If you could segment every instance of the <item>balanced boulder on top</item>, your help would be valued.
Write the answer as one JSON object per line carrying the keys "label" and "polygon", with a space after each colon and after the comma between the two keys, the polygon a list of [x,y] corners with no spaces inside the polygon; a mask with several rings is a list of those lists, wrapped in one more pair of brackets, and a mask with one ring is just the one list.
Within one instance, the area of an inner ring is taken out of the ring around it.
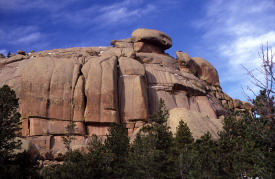
{"label": "balanced boulder on top", "polygon": [[166,34],[162,32],[157,30],[147,29],[136,29],[132,34],[132,39],[134,43],[139,42],[145,42],[153,44],[162,48],[165,50],[170,48],[172,45],[172,38]]}

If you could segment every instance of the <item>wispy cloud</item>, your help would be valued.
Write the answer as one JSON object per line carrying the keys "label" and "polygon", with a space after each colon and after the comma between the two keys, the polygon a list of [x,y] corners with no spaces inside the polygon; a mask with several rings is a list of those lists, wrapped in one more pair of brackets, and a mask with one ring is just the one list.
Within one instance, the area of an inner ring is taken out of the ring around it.
{"label": "wispy cloud", "polygon": [[16,40],[17,42],[22,43],[31,44],[29,43],[35,42],[39,40],[41,40],[41,39],[43,35],[39,32],[33,32],[35,33],[31,33]]}
{"label": "wispy cloud", "polygon": [[154,4],[146,2],[142,0],[135,1],[131,0],[124,0],[122,1],[116,2],[109,4],[99,5],[101,4],[92,4],[84,8],[78,9],[73,12],[66,9],[52,14],[52,19],[57,23],[64,22],[69,22],[75,24],[80,24],[83,26],[93,26],[93,27],[97,26],[97,28],[102,27],[117,25],[125,23],[133,22],[156,10],[156,6]]}
{"label": "wispy cloud", "polygon": [[116,4],[100,10],[101,14],[101,15],[98,16],[98,20],[99,22],[103,22],[108,24],[112,24],[120,22],[125,22],[131,20],[133,19],[131,18],[140,18],[148,13],[149,13],[155,10],[156,8],[155,6],[151,4],[147,4],[144,6],[137,8],[132,9],[132,8],[126,6],[122,6],[122,7],[117,4]]}
{"label": "wispy cloud", "polygon": [[38,27],[36,26],[22,26],[6,27],[2,26],[1,28],[0,26],[0,41],[1,41],[7,44],[15,44],[19,43],[27,45],[31,43],[38,42],[36,41],[42,40],[43,36],[43,34],[39,32]]}
{"label": "wispy cloud", "polygon": [[223,84],[235,84],[234,86],[228,85],[223,88],[233,95],[233,96],[242,98],[241,93],[241,86],[246,87],[247,85],[252,86],[249,82],[246,72],[243,68],[242,65],[248,69],[252,69],[260,67],[260,62],[258,57],[258,53],[261,45],[266,43],[268,41],[270,45],[275,45],[275,13],[274,15],[275,7],[275,2],[268,0],[257,1],[255,0],[233,0],[229,1],[223,0],[211,0],[206,7],[206,17],[196,23],[196,27],[204,30],[203,41],[210,41],[220,59],[220,77]]}
{"label": "wispy cloud", "polygon": [[3,12],[7,12],[11,13],[16,12],[20,12],[27,11],[35,9],[50,11],[56,11],[66,7],[68,5],[72,3],[77,1],[78,0],[74,0],[58,1],[58,2],[54,0],[1,0],[0,3],[0,11]]}

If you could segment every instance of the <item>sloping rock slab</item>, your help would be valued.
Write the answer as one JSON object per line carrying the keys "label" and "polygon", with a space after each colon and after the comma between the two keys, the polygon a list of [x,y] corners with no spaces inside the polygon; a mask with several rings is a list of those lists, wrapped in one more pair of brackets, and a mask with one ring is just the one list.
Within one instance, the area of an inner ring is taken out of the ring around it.
{"label": "sloping rock slab", "polygon": [[191,131],[194,138],[197,139],[204,135],[205,133],[210,132],[210,135],[211,133],[213,139],[217,139],[219,138],[217,134],[218,132],[222,130],[222,120],[220,119],[209,118],[208,116],[199,112],[191,111],[185,108],[175,108],[169,111],[170,115],[169,119],[168,120],[168,126],[171,127],[171,131],[172,131],[174,135],[176,133],[176,129],[182,119],[187,124]]}

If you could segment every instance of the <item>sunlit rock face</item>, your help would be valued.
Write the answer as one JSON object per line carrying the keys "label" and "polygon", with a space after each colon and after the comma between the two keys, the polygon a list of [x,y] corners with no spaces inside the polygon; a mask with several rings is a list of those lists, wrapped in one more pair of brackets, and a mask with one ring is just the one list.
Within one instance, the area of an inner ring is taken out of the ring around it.
{"label": "sunlit rock face", "polygon": [[[206,131],[214,133],[221,130],[221,122],[219,118],[226,114],[228,109],[239,109],[250,108],[249,104],[231,98],[223,92],[220,86],[218,72],[212,64],[203,58],[193,57],[182,51],[177,51],[177,59],[164,52],[172,46],[172,38],[163,32],[149,29],[137,29],[132,33],[132,37],[124,40],[113,40],[110,47],[92,47],[46,50],[40,52],[22,53],[7,59],[0,59],[0,86],[6,84],[13,88],[20,100],[20,112],[22,116],[22,135],[31,138],[36,137],[34,141],[39,141],[36,136],[43,136],[43,140],[48,140],[50,148],[57,148],[60,143],[60,137],[66,133],[66,127],[71,120],[75,121],[78,135],[83,136],[81,140],[85,141],[87,137],[93,134],[105,136],[111,123],[123,123],[128,130],[130,138],[134,135],[135,131],[146,123],[149,115],[157,111],[159,106],[159,100],[164,99],[167,109],[172,111],[168,123],[174,130],[180,118],[186,116],[186,121],[190,123],[192,132],[196,138]],[[194,120],[202,122],[191,122],[194,115]],[[85,145],[86,141],[81,143]],[[52,136],[47,138],[44,136]]]}

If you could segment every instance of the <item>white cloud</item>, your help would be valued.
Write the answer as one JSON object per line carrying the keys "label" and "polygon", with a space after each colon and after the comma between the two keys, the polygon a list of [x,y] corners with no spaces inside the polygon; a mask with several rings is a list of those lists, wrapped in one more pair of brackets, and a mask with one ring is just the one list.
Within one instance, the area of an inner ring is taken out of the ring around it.
{"label": "white cloud", "polygon": [[33,32],[35,33],[31,33],[16,40],[18,41],[16,42],[23,43],[29,44],[40,40],[43,35],[39,32]]}
{"label": "white cloud", "polygon": [[101,5],[97,4],[91,4],[87,7],[76,10],[73,12],[66,9],[56,12],[52,16],[53,20],[57,23],[64,22],[64,21],[69,22],[73,24],[80,24],[83,26],[88,26],[100,28],[105,27],[111,25],[119,25],[127,22],[128,23],[133,22],[150,13],[156,10],[156,6],[153,4],[145,2],[142,0],[137,1],[129,0],[125,0],[118,2],[113,2],[115,3]]}
{"label": "white cloud", "polygon": [[[247,74],[242,65],[249,69],[259,68],[261,64],[258,55],[261,45],[267,42],[272,45],[275,45],[275,2],[268,0],[257,1],[255,0],[233,0],[229,1],[223,0],[211,0],[206,7],[206,16],[198,22],[196,22],[196,27],[204,30],[203,39],[205,41],[209,41],[217,53],[216,56],[220,57],[220,78],[222,83],[225,87],[224,90],[235,97],[244,98],[241,94],[242,88],[248,86],[253,87],[249,81]],[[231,86],[234,82],[235,86]]]}
{"label": "white cloud", "polygon": [[147,4],[146,6],[142,7],[135,8],[131,9],[130,7],[125,6],[121,6],[117,4],[115,5],[114,5],[101,9],[102,14],[99,16],[97,18],[99,22],[103,22],[107,24],[114,24],[120,22],[132,21],[136,18],[139,18],[146,14],[155,10],[155,6],[151,4]]}
{"label": "white cloud", "polygon": [[0,3],[0,11],[5,12],[10,12],[8,13],[17,12],[21,12],[40,9],[40,10],[44,10],[48,11],[55,12],[61,9],[74,2],[77,2],[77,0],[73,0],[59,1],[58,2],[55,0],[1,0]]}
{"label": "white cloud", "polygon": [[47,14],[41,18],[42,21],[54,23],[58,24],[63,23],[74,26],[79,25],[87,27],[98,28],[102,28],[111,25],[118,25],[127,23],[127,24],[135,22],[145,16],[156,11],[164,11],[175,7],[179,5],[183,1],[179,0],[172,0],[168,1],[164,0],[154,0],[150,1],[140,0],[126,0],[112,1],[101,3],[101,2],[85,0],[80,1],[76,0],[68,0],[64,1],[48,0],[0,0],[0,12],[5,13],[11,13],[31,11],[36,11],[38,10]]}
{"label": "white cloud", "polygon": [[7,44],[16,45],[19,43],[22,45],[27,45],[31,43],[36,43],[34,42],[42,41],[45,35],[43,35],[40,31],[39,33],[39,28],[36,26],[17,26],[7,27],[4,26],[0,27],[0,42]]}

